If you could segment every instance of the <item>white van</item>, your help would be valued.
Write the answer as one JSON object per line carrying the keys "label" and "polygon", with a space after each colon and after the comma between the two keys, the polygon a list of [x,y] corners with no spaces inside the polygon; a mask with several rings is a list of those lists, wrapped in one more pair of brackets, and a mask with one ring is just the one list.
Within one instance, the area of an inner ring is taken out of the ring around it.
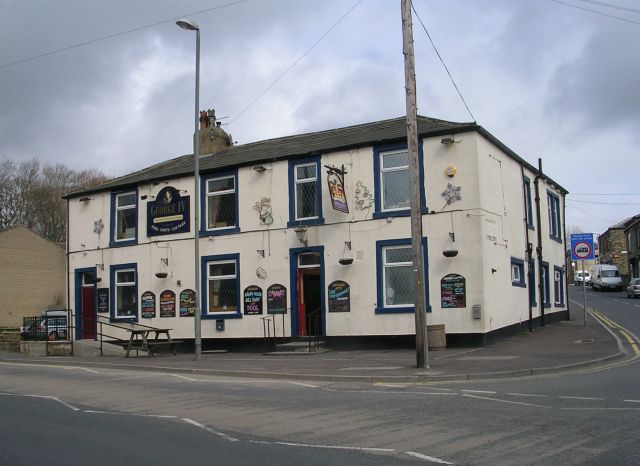
{"label": "white van", "polygon": [[619,271],[617,267],[613,265],[599,264],[594,267],[592,279],[592,289],[602,291],[602,290],[613,289],[619,291],[623,289],[622,279]]}

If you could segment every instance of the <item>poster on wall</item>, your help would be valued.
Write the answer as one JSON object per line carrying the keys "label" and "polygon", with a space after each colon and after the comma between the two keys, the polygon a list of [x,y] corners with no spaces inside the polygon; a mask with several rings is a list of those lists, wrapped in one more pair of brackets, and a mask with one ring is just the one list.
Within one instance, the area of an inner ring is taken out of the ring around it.
{"label": "poster on wall", "polygon": [[286,287],[280,284],[272,284],[267,290],[267,314],[286,314],[287,310],[287,292]]}
{"label": "poster on wall", "polygon": [[160,317],[176,317],[176,297],[174,292],[170,290],[164,290],[160,295]]}
{"label": "poster on wall", "polygon": [[189,289],[185,289],[180,293],[179,297],[179,301],[180,317],[193,317],[195,314],[195,291]]}
{"label": "poster on wall", "polygon": [[167,186],[160,190],[154,200],[147,202],[147,236],[151,237],[155,236],[188,232],[190,231],[190,196],[181,196],[178,190],[171,186]]}
{"label": "poster on wall", "polygon": [[336,280],[328,286],[328,308],[329,312],[350,312],[350,285],[344,281],[340,280]]}
{"label": "poster on wall", "polygon": [[263,290],[258,286],[253,285],[246,287],[243,293],[244,309],[244,315],[259,315],[263,314]]}
{"label": "poster on wall", "polygon": [[109,288],[98,288],[97,291],[97,313],[109,313]]}
{"label": "poster on wall", "polygon": [[141,318],[156,318],[156,297],[154,293],[150,291],[145,291],[141,296]]}
{"label": "poster on wall", "polygon": [[458,274],[448,274],[441,279],[441,308],[462,308],[466,307],[466,281],[464,277]]}

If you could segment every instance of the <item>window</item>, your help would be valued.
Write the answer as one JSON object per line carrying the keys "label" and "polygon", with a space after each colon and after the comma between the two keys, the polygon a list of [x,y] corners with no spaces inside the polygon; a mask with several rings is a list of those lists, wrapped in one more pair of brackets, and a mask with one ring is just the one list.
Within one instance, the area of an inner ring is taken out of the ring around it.
{"label": "window", "polygon": [[204,271],[203,276],[203,288],[204,294],[203,317],[212,316],[215,318],[222,314],[226,317],[240,317],[239,254],[226,255],[202,257],[202,262]]}
{"label": "window", "polygon": [[548,192],[548,207],[549,225],[550,237],[557,241],[561,241],[560,237],[561,231],[560,214],[560,210],[559,197],[551,192]]}
{"label": "window", "polygon": [[640,249],[640,227],[637,227],[636,232],[636,245],[637,249]]}
{"label": "window", "polygon": [[237,185],[237,173],[232,173],[206,178],[203,181],[203,196],[205,199],[205,211],[203,221],[203,233],[219,234],[239,232],[238,224]]}
{"label": "window", "polygon": [[290,200],[290,219],[289,226],[322,223],[321,186],[320,157],[313,159],[293,162],[289,161],[289,172],[290,186],[289,190]]}
{"label": "window", "polygon": [[563,286],[564,280],[564,271],[561,267],[554,266],[554,304],[557,308],[564,305],[564,290]]}
{"label": "window", "polygon": [[128,245],[136,242],[137,234],[137,191],[131,191],[133,192],[113,193],[111,200],[112,204],[111,208],[112,220],[111,222],[112,236],[111,246],[115,246]]}
{"label": "window", "polygon": [[[414,312],[415,279],[413,270],[411,240],[386,240],[376,242],[377,256],[377,281],[378,288],[377,293],[378,301],[376,312],[383,313]],[[426,251],[426,239],[423,239],[423,256],[425,276],[427,268]],[[425,277],[424,283],[425,289],[425,306],[429,311],[428,298],[428,288]]]}
{"label": "window", "polygon": [[536,284],[535,263],[532,259],[528,263],[529,290],[529,300],[532,307],[537,306],[536,297]]}
{"label": "window", "polygon": [[511,278],[513,286],[522,287],[526,287],[524,268],[524,260],[517,259],[515,258],[511,258]]}
{"label": "window", "polygon": [[524,176],[523,181],[524,189],[525,211],[525,216],[527,225],[529,229],[534,229],[533,217],[532,213],[531,190],[530,179]]}
{"label": "window", "polygon": [[544,301],[544,307],[550,307],[550,299],[549,276],[549,266],[547,262],[543,262],[542,271],[542,281]]}
{"label": "window", "polygon": [[111,266],[110,276],[111,276],[110,291],[112,299],[111,304],[111,315],[112,319],[125,319],[129,321],[137,321],[138,316],[137,293],[137,264],[121,264]]}
{"label": "window", "polygon": [[[383,218],[397,216],[409,216],[411,199],[410,182],[410,159],[406,144],[389,144],[374,147],[374,180],[375,194],[374,198],[375,206],[374,218]],[[419,143],[419,166],[420,202],[422,213],[428,213],[426,206],[424,194],[424,176],[422,152],[422,147]]]}

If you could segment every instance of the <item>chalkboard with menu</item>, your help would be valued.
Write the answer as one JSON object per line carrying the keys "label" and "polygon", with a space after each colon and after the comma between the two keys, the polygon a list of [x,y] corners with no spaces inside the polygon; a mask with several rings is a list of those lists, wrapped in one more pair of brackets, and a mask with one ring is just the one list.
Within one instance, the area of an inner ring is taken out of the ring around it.
{"label": "chalkboard with menu", "polygon": [[350,312],[350,285],[342,280],[338,280],[331,283],[328,287],[328,296],[329,312]]}
{"label": "chalkboard with menu", "polygon": [[462,308],[466,307],[466,282],[464,277],[458,274],[448,274],[441,279],[441,308]]}
{"label": "chalkboard with menu", "polygon": [[141,314],[142,318],[156,318],[156,297],[154,293],[150,291],[147,291],[142,294],[141,299]]}
{"label": "chalkboard with menu", "polygon": [[180,312],[180,317],[193,317],[195,314],[195,291],[190,289],[186,289],[181,292],[179,296]]}
{"label": "chalkboard with menu", "polygon": [[99,288],[97,291],[97,313],[109,313],[109,288]]}
{"label": "chalkboard with menu", "polygon": [[267,289],[267,314],[286,314],[287,310],[287,292],[286,287],[280,284],[274,284]]}
{"label": "chalkboard with menu", "polygon": [[176,296],[174,292],[170,290],[164,290],[160,295],[160,317],[176,317]]}
{"label": "chalkboard with menu", "polygon": [[261,287],[254,285],[246,287],[243,293],[244,309],[244,315],[259,315],[263,314],[263,291]]}

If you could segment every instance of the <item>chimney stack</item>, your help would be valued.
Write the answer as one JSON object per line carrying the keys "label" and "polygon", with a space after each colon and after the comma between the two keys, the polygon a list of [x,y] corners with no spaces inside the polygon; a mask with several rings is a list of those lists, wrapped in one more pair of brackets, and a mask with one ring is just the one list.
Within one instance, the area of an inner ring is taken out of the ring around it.
{"label": "chimney stack", "polygon": [[211,109],[204,111],[200,111],[200,116],[199,120],[200,124],[200,128],[198,132],[200,147],[200,155],[213,154],[222,150],[232,145],[230,136],[221,128],[221,122],[216,121],[215,110]]}

